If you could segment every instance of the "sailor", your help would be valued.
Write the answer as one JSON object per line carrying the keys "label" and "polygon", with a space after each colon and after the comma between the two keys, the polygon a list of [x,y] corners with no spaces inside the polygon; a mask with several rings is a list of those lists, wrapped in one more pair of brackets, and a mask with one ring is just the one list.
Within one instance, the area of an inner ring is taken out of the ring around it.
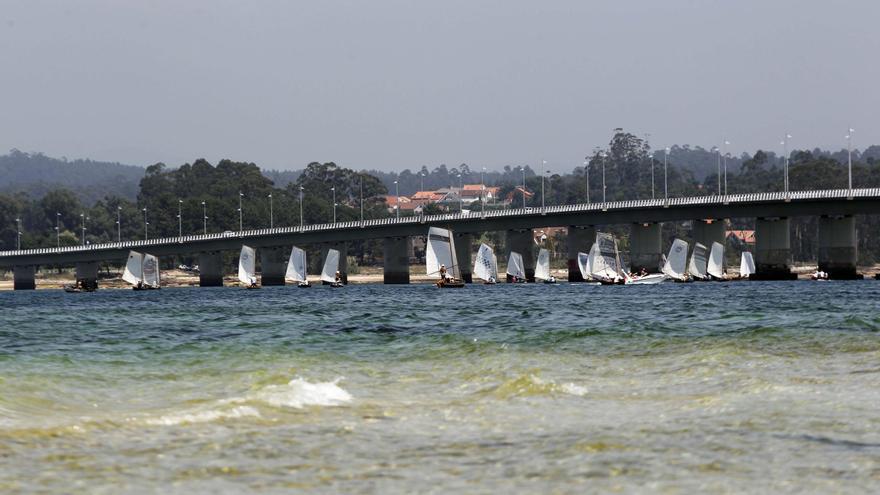
{"label": "sailor", "polygon": [[447,275],[447,270],[444,264],[441,264],[439,270],[440,276],[442,280],[446,280],[448,278]]}
{"label": "sailor", "polygon": [[548,281],[552,283],[555,283],[556,281],[555,277],[551,275]]}

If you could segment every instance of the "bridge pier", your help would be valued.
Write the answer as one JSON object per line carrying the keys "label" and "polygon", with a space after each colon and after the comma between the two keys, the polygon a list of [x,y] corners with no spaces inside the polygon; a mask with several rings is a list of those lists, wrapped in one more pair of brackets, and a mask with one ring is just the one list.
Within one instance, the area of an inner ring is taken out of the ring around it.
{"label": "bridge pier", "polygon": [[222,256],[220,252],[203,252],[198,254],[199,274],[199,281],[200,287],[223,287],[223,271]]}
{"label": "bridge pier", "polygon": [[460,233],[454,233],[455,239],[455,243],[456,259],[458,263],[460,276],[465,283],[472,283],[472,262],[471,258],[473,239],[472,234]]}
{"label": "bridge pier", "polygon": [[260,248],[260,256],[261,278],[260,282],[262,286],[285,286],[286,262],[284,256],[285,250],[281,247],[270,247],[268,248]]}
{"label": "bridge pier", "polygon": [[[726,237],[726,228],[724,219],[709,219],[705,220],[692,220],[692,237],[695,242],[702,244],[710,251],[713,243],[717,242],[725,247]],[[724,261],[722,256],[722,270],[724,267]],[[693,246],[691,246],[691,252],[693,252]]]}
{"label": "bridge pier", "polygon": [[584,281],[578,265],[578,252],[584,252],[588,253],[592,245],[595,241],[595,226],[569,226],[567,238],[568,256],[568,282],[582,282]]}
{"label": "bridge pier", "polygon": [[827,273],[831,279],[848,280],[854,280],[864,278],[856,272],[857,257],[857,241],[854,216],[841,216],[837,217],[821,216],[818,222],[818,269]]}
{"label": "bridge pier", "polygon": [[389,237],[384,239],[383,246],[383,284],[409,284],[410,280],[409,267],[409,253],[411,243],[409,237]]}
{"label": "bridge pier", "polygon": [[[339,263],[337,269],[340,273],[340,278],[343,284],[347,285],[348,281],[347,274],[347,242],[334,242],[326,244],[322,247],[322,263],[321,267],[323,268],[323,265],[326,261],[329,249],[336,249],[339,253]],[[329,284],[326,282],[322,282],[322,284]]]}
{"label": "bridge pier", "polygon": [[[506,244],[508,248],[508,257],[510,251],[516,251],[522,255],[525,275],[528,282],[535,282],[535,255],[534,251],[535,247],[533,233],[531,229],[517,229],[506,231]],[[506,275],[507,282],[511,282],[511,275]]]}
{"label": "bridge pier", "polygon": [[75,274],[76,280],[80,286],[86,289],[91,289],[93,290],[98,288],[98,280],[99,262],[77,262],[75,266]]}
{"label": "bridge pier", "polygon": [[13,290],[33,290],[36,288],[35,279],[35,271],[36,267],[32,265],[18,265],[13,267]]}
{"label": "bridge pier", "polygon": [[636,223],[631,225],[630,242],[630,271],[637,272],[644,269],[651,273],[655,273],[659,271],[662,258],[661,223]]}
{"label": "bridge pier", "polygon": [[756,219],[755,235],[756,239],[755,253],[756,273],[751,276],[750,280],[795,280],[797,275],[790,271],[791,250],[790,245],[790,218],[760,218]]}

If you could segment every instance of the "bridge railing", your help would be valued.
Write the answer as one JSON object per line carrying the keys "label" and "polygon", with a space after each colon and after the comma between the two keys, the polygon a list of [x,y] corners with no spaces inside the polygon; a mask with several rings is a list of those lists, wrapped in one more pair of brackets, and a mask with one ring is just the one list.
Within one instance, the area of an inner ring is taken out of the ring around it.
{"label": "bridge railing", "polygon": [[530,207],[480,212],[412,216],[399,218],[395,217],[295,226],[194,235],[71,246],[0,251],[0,257],[66,253],[72,252],[134,249],[160,245],[193,243],[230,238],[244,239],[271,235],[300,233],[342,229],[356,229],[392,225],[422,223],[440,223],[454,220],[525,216],[536,216],[559,213],[638,209],[718,204],[727,204],[809,200],[827,200],[852,198],[880,197],[880,188],[849,189],[784,192],[769,192],[656,199],[633,200],[538,207]]}

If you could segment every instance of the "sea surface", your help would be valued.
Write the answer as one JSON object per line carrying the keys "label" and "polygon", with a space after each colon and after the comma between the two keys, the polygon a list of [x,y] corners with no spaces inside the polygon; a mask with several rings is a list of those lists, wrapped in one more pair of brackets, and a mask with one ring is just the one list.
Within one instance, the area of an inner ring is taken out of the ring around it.
{"label": "sea surface", "polygon": [[146,292],[103,290],[88,295],[49,291],[0,293],[0,493],[289,493],[296,490],[330,493],[575,493],[604,491],[679,493],[804,492],[877,493],[880,476],[880,281],[812,283],[802,281],[674,284],[602,287],[575,284],[471,286],[458,290],[440,290],[428,285],[242,289],[234,288],[185,288]]}

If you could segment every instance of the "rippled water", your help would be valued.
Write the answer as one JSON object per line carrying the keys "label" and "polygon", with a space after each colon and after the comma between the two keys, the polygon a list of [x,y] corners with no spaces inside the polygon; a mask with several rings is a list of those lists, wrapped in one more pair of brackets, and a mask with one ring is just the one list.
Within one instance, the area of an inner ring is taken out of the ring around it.
{"label": "rippled water", "polygon": [[874,492],[880,482],[880,282],[665,284],[661,286],[599,287],[581,285],[479,286],[443,291],[427,285],[330,288],[170,289],[146,293],[104,290],[93,294],[68,294],[58,291],[0,293],[0,491],[117,493],[122,492],[287,492],[294,488],[328,492],[581,492],[585,490],[755,492]]}

